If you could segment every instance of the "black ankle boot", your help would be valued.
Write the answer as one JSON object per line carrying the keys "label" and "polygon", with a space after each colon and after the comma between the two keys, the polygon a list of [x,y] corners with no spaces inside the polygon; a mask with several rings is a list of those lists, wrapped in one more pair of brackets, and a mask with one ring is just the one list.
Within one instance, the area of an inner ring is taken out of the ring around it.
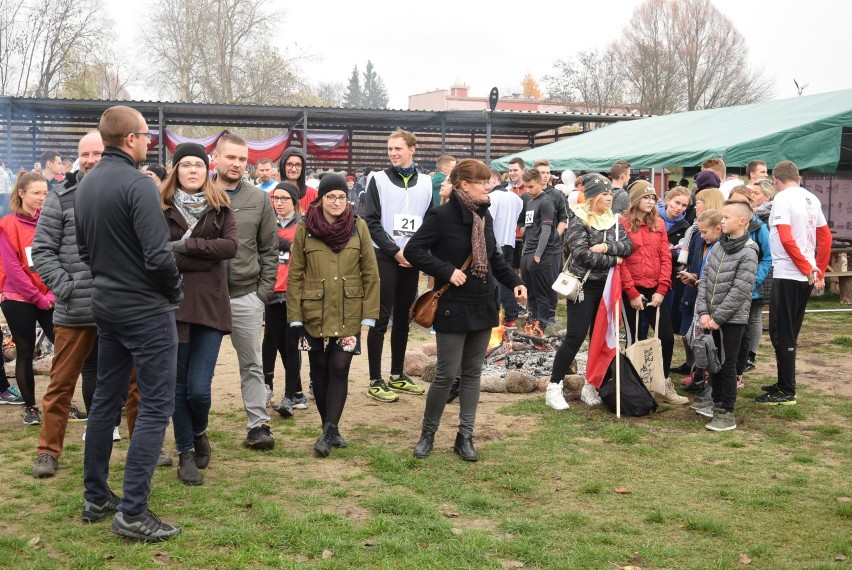
{"label": "black ankle boot", "polygon": [[478,455],[473,445],[472,436],[466,436],[460,433],[458,433],[455,440],[453,451],[460,456],[464,460],[473,462],[478,461]]}
{"label": "black ankle boot", "polygon": [[194,459],[198,469],[204,469],[208,467],[210,461],[211,449],[208,437],[206,431],[201,436],[193,437],[194,455]]}
{"label": "black ankle boot", "polygon": [[426,458],[431,454],[433,447],[435,433],[424,428],[421,433],[421,436],[413,451],[413,455],[417,458]]}
{"label": "black ankle boot", "polygon": [[315,443],[314,448],[317,454],[323,457],[327,457],[330,453],[331,447],[330,428],[331,424],[325,423],[323,426],[323,433]]}
{"label": "black ankle boot", "polygon": [[181,482],[187,485],[197,486],[202,484],[203,480],[196,465],[195,458],[195,453],[192,451],[179,452],[179,465],[177,471],[178,476]]}
{"label": "black ankle boot", "polygon": [[340,435],[338,428],[335,424],[329,424],[329,441],[331,446],[335,448],[346,448],[347,444],[346,440]]}

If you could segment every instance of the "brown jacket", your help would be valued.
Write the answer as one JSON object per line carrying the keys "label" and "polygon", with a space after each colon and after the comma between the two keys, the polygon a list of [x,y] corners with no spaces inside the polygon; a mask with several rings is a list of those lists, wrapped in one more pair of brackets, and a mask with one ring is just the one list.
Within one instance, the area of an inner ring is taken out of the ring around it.
{"label": "brown jacket", "polygon": [[377,319],[379,315],[379,304],[380,284],[375,254],[368,227],[363,219],[357,218],[352,236],[344,249],[335,254],[325,243],[308,234],[304,221],[299,223],[291,249],[287,293],[288,322],[302,322],[307,333],[314,337],[343,337],[355,335],[361,331],[361,320],[366,319]]}
{"label": "brown jacket", "polygon": [[238,232],[232,209],[223,206],[219,211],[209,210],[198,222],[187,239],[181,240],[189,226],[185,219],[174,207],[169,207],[164,213],[173,245],[178,269],[181,274],[184,290],[184,297],[176,314],[179,342],[188,342],[189,324],[199,324],[227,333],[231,332],[231,315],[228,282],[228,261],[236,256],[238,244]]}

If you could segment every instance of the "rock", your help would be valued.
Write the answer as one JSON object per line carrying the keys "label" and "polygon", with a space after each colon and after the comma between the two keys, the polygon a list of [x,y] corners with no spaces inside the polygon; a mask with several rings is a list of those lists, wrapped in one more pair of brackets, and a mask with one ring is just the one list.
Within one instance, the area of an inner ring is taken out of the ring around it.
{"label": "rock", "polygon": [[537,388],[538,382],[536,378],[529,373],[519,370],[511,370],[506,375],[506,391],[513,393],[528,393],[533,391]]}
{"label": "rock", "polygon": [[6,362],[12,361],[16,359],[16,348],[13,344],[12,346],[4,347],[2,350],[3,357]]}
{"label": "rock", "polygon": [[421,347],[422,352],[423,352],[428,356],[436,356],[437,354],[437,346],[434,344],[428,344]]}
{"label": "rock", "polygon": [[575,374],[565,375],[565,377],[563,380],[563,390],[566,391],[579,392],[584,384],[585,380],[582,376]]}
{"label": "rock", "polygon": [[483,374],[481,378],[481,392],[498,393],[503,393],[507,391],[506,386],[506,380],[502,375]]}
{"label": "rock", "polygon": [[33,368],[34,374],[43,375],[49,375],[52,363],[52,356],[44,357],[34,361],[33,364]]}
{"label": "rock", "polygon": [[541,392],[545,392],[548,385],[550,381],[550,376],[543,376],[538,379],[536,389]]}
{"label": "rock", "polygon": [[437,359],[434,357],[428,357],[427,363],[424,365],[420,379],[425,382],[429,383],[433,382],[435,377],[437,365]]}
{"label": "rock", "polygon": [[421,351],[417,350],[409,350],[405,352],[404,365],[404,370],[407,375],[419,377],[422,376],[424,368],[428,361],[429,357]]}

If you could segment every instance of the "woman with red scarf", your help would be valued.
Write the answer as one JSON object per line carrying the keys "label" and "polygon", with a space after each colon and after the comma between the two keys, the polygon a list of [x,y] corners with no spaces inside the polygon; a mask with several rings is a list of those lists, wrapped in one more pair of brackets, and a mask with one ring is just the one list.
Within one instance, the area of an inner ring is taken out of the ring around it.
{"label": "woman with red scarf", "polygon": [[347,186],[344,178],[337,174],[325,174],[318,188],[318,197],[309,207],[304,218],[298,225],[290,252],[290,266],[287,285],[287,314],[290,327],[303,327],[299,348],[308,352],[315,401],[323,424],[323,433],[314,445],[317,455],[328,456],[332,447],[347,447],[338,427],[348,393],[348,378],[352,357],[361,351],[360,333],[363,325],[373,326],[379,315],[379,283],[378,268],[367,223],[356,215],[347,200]]}
{"label": "woman with red scarf", "polygon": [[18,177],[9,204],[11,213],[0,219],[0,255],[2,259],[2,272],[0,276],[2,287],[2,300],[0,306],[8,324],[17,352],[15,374],[24,404],[24,423],[28,425],[40,425],[41,416],[35,401],[35,388],[33,366],[36,336],[36,322],[40,325],[46,336],[53,342],[53,307],[56,301],[53,294],[32,269],[31,249],[38,219],[48,191],[44,177],[36,173],[25,173]]}

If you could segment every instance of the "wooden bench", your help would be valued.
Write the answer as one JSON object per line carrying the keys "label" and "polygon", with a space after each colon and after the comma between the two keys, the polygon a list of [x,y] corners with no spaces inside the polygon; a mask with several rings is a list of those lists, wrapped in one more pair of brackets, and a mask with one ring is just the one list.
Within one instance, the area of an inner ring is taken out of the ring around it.
{"label": "wooden bench", "polygon": [[839,286],[840,300],[841,304],[852,304],[852,271],[827,271],[825,274],[825,279],[834,278],[838,279]]}

